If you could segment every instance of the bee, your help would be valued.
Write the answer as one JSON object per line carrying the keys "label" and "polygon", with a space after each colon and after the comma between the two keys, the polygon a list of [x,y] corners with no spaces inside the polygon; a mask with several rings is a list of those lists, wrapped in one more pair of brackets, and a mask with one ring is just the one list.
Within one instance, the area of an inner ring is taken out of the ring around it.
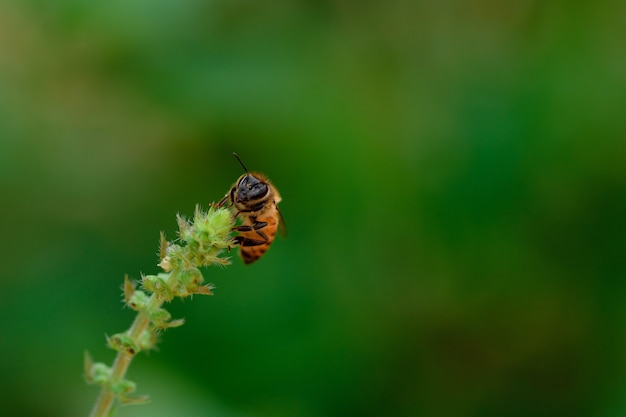
{"label": "bee", "polygon": [[275,237],[277,231],[280,231],[282,235],[286,235],[286,229],[282,215],[277,205],[282,200],[277,190],[264,174],[249,172],[237,154],[233,153],[246,173],[241,175],[223,199],[218,203],[218,207],[224,206],[227,202],[237,210],[235,216],[242,220],[242,224],[232,229],[240,233],[233,239],[240,247],[240,254],[245,264],[250,264],[258,260],[269,248]]}

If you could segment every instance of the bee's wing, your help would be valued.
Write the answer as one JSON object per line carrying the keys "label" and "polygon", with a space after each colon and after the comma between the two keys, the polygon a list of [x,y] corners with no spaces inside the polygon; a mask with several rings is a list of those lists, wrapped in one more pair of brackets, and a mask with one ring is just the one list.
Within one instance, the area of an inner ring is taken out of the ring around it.
{"label": "bee's wing", "polygon": [[283,237],[287,237],[287,230],[285,222],[283,217],[282,214],[276,205],[276,209],[278,214],[279,219],[278,224],[278,231]]}

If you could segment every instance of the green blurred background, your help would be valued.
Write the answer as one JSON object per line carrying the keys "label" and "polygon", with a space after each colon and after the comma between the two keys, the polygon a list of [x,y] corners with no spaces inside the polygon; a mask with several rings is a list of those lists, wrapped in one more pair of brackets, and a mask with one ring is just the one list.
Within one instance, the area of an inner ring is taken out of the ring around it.
{"label": "green blurred background", "polygon": [[158,351],[137,357],[128,375],[152,401],[149,405],[122,408],[118,416],[334,417],[345,416],[626,416],[626,30],[624,2],[369,1],[113,0],[107,2],[23,0],[0,5],[0,250],[1,256],[0,335],[1,415],[37,417],[86,416],[99,391],[82,380],[83,350],[88,349],[96,360],[112,363],[113,353],[105,347],[104,335],[126,330],[134,315],[119,302],[123,274],[156,273],[158,231],[175,237],[175,213],[191,215],[195,204],[219,200],[242,171],[230,153],[237,151],[250,169],[265,172],[281,191],[289,238],[278,239],[263,260],[247,268],[235,257],[232,267],[207,269],[206,277],[217,285],[216,296],[173,303],[170,310],[188,324],[165,333]]}

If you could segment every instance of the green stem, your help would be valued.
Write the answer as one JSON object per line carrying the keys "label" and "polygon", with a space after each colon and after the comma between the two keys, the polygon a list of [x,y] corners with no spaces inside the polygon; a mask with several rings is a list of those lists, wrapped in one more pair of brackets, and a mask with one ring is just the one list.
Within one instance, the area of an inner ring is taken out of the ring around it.
{"label": "green stem", "polygon": [[141,403],[146,401],[147,397],[139,397],[128,395],[135,391],[135,383],[124,378],[134,356],[142,350],[149,350],[155,346],[157,330],[181,326],[185,322],[181,319],[172,320],[170,314],[161,306],[176,297],[184,298],[196,294],[211,295],[212,285],[202,285],[204,278],[198,268],[208,266],[212,264],[225,265],[229,264],[228,259],[219,257],[225,250],[233,244],[232,232],[235,220],[230,209],[213,205],[205,213],[197,205],[192,222],[177,215],[177,220],[179,228],[180,244],[174,244],[166,241],[161,233],[160,260],[158,265],[164,272],[154,275],[147,275],[142,278],[142,290],[137,292],[126,276],[124,283],[124,302],[138,312],[131,326],[126,332],[113,335],[108,341],[110,348],[119,351],[111,368],[101,363],[93,363],[88,353],[85,354],[85,375],[87,382],[101,385],[100,392],[89,417],[110,417],[114,404]]}
{"label": "green stem", "polygon": [[[103,385],[96,402],[90,414],[90,417],[109,417],[116,395],[111,391],[111,384],[123,380],[130,364],[133,358],[137,352],[119,351],[113,364],[111,371],[110,383]],[[136,346],[139,346],[139,338],[148,328],[150,324],[150,319],[148,315],[145,311],[140,311],[135,318],[133,323],[127,333]],[[152,294],[148,302],[146,311],[152,311],[161,307],[164,301],[155,294]],[[176,272],[172,271],[166,282],[170,286],[176,279]]]}

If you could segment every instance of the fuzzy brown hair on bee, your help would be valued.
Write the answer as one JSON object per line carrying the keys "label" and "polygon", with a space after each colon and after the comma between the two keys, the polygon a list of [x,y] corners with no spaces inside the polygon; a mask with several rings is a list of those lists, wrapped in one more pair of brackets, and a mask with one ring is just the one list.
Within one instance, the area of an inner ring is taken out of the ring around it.
{"label": "fuzzy brown hair on bee", "polygon": [[223,206],[227,203],[236,209],[235,217],[239,218],[243,223],[233,229],[239,233],[234,239],[240,247],[240,254],[245,264],[250,264],[256,261],[267,251],[274,240],[277,230],[284,234],[286,230],[282,216],[278,208],[278,204],[281,200],[280,194],[266,176],[260,173],[249,172],[237,154],[233,154],[245,171],[237,180],[230,190],[218,204],[218,206]]}

